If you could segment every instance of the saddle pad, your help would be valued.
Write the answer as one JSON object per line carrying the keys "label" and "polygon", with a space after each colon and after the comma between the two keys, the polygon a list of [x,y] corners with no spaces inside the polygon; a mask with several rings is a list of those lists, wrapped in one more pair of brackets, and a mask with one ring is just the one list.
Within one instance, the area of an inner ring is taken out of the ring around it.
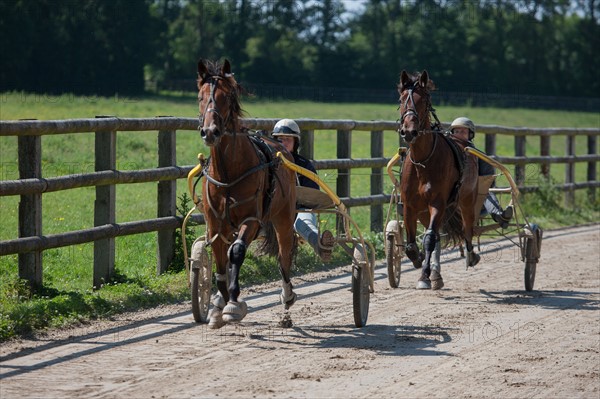
{"label": "saddle pad", "polygon": [[301,208],[314,209],[325,209],[334,207],[334,203],[332,199],[325,193],[319,190],[312,188],[301,186],[297,186],[296,189],[297,196],[296,201],[297,206]]}

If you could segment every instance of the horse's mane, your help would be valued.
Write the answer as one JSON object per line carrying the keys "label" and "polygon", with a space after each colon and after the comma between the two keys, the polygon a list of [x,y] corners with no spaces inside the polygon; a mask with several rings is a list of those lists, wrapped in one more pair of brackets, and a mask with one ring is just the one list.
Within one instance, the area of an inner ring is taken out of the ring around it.
{"label": "horse's mane", "polygon": [[[236,120],[244,116],[246,112],[242,109],[240,99],[241,95],[248,92],[235,80],[233,73],[223,75],[221,72],[223,66],[222,62],[206,60],[205,63],[209,75],[213,77],[219,77],[228,82],[231,89],[228,94],[232,115]],[[198,77],[197,82],[198,90],[204,82],[203,81],[202,77]]]}

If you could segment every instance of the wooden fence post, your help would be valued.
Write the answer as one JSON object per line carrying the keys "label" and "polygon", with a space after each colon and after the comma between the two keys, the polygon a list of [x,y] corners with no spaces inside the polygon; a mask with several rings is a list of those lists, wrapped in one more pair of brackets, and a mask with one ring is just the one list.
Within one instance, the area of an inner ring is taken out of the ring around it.
{"label": "wooden fence post", "polygon": [[[176,180],[158,181],[157,194],[157,217],[176,216]],[[157,261],[157,274],[161,274],[165,272],[173,260],[175,248],[175,238],[176,230],[158,230]],[[176,166],[176,131],[159,131],[158,136],[158,168],[163,167]]]}
{"label": "wooden fence post", "polygon": [[[349,159],[351,156],[351,138],[352,132],[348,130],[337,130],[337,159]],[[339,197],[350,197],[350,169],[338,169],[338,173],[336,185],[336,192]]]}
{"label": "wooden fence post", "polygon": [[[351,141],[352,131],[348,130],[337,130],[337,159],[349,159],[351,156]],[[336,190],[338,197],[350,197],[350,169],[337,169],[338,175],[336,181]],[[339,227],[342,222],[341,217],[337,216],[336,225]],[[346,210],[350,213],[350,207]]]}
{"label": "wooden fence post", "polygon": [[486,133],[485,136],[485,153],[489,155],[497,155],[496,152],[496,134],[490,133]]}
{"label": "wooden fence post", "polygon": [[[93,285],[97,290],[112,277],[114,273],[115,257],[115,238],[108,238],[94,241],[94,262]],[[116,189],[114,184],[108,185],[96,186],[96,197],[94,209],[94,226],[101,226],[107,224],[114,224],[116,221]],[[100,131],[95,133],[95,171],[116,170],[116,131]],[[99,116],[96,118],[101,118],[104,116]]]}
{"label": "wooden fence post", "polygon": [[301,143],[299,152],[301,156],[302,156],[309,160],[314,160],[314,130],[301,130]]}
{"label": "wooden fence post", "polygon": [[[383,135],[383,131],[380,130],[371,132],[371,158],[379,158],[383,157],[383,148],[384,144]],[[379,205],[371,205],[370,220],[371,218],[371,231],[375,232],[379,232],[383,231],[383,207],[380,203]],[[378,195],[383,193],[383,177],[382,168],[372,168],[371,173],[371,195]]]}
{"label": "wooden fence post", "polygon": [[[572,186],[566,188],[565,193],[565,206],[570,207],[574,205],[575,196],[574,194],[575,172],[575,165],[573,161],[568,161],[565,166],[565,183]],[[575,135],[566,135],[566,156],[575,156]]]}
{"label": "wooden fence post", "polygon": [[[515,156],[520,157],[524,157],[526,153],[526,137],[522,135],[516,135],[514,141],[515,139]],[[518,162],[515,166],[515,175],[516,185],[520,186],[524,185],[525,181],[525,168],[524,163]]]}
{"label": "wooden fence post", "polygon": [[[550,156],[551,140],[550,136],[540,136],[540,156]],[[550,176],[550,162],[542,162],[541,167],[541,173],[547,180]]]}
{"label": "wooden fence post", "polygon": [[[596,162],[591,161],[587,165],[587,182],[595,181],[597,177]],[[588,150],[588,154],[593,155],[597,155],[597,136],[589,135],[587,140]],[[591,186],[588,190],[588,199],[590,203],[594,204],[596,200],[596,188]]]}
{"label": "wooden fence post", "polygon": [[[42,194],[28,194],[20,196],[19,209],[19,237],[42,236]],[[18,152],[19,174],[19,179],[36,178],[41,178],[41,136],[18,136]],[[38,292],[42,287],[43,282],[42,267],[42,251],[36,251],[25,253],[19,253],[18,258],[18,263],[19,277],[28,280],[32,292]]]}

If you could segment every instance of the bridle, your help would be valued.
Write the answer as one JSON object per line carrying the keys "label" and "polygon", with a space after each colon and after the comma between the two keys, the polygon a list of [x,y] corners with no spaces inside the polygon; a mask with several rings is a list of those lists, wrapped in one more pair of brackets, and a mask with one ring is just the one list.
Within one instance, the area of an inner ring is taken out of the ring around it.
{"label": "bridle", "polygon": [[[417,124],[420,128],[421,123],[418,112],[417,113],[416,107],[413,97],[414,87],[408,89],[408,95],[404,104],[405,110],[400,119],[400,123],[403,125],[405,118],[412,115],[417,118]],[[399,106],[402,107],[402,104]]]}
{"label": "bridle", "polygon": [[[413,92],[417,89],[419,82],[414,82],[411,88],[406,89],[408,92],[405,102],[400,101],[399,109],[405,108],[399,120],[399,125],[398,132],[405,141],[410,144],[416,140],[420,136],[427,133],[433,133],[438,132],[441,128],[441,123],[436,114],[431,104],[429,93],[425,92],[423,96],[426,103],[426,118],[421,119],[417,110],[413,96]],[[410,116],[415,116],[417,123],[417,130],[415,135],[410,137],[410,140],[406,140],[406,134],[403,128],[405,119]],[[427,117],[431,112],[436,122],[434,126],[429,129],[425,129],[423,125],[430,120]]]}
{"label": "bridle", "polygon": [[[403,128],[405,119],[410,116],[416,117],[417,125],[418,129],[416,135],[412,137],[410,141],[406,141],[410,144],[419,136],[425,133],[426,131],[422,126],[426,119],[421,120],[416,108],[415,102],[413,96],[413,94],[419,82],[415,82],[412,87],[406,89],[408,92],[406,99],[404,103],[400,102],[399,110],[400,109],[404,108],[404,111],[401,115],[399,122],[399,127],[398,131],[404,140],[406,135],[406,134]],[[430,102],[428,100],[428,96],[426,93],[425,96],[427,103],[427,108],[426,112],[429,112],[431,108]]]}
{"label": "bridle", "polygon": [[[426,90],[423,95],[426,105],[426,117],[421,120],[416,108],[415,102],[413,97],[413,93],[417,88],[419,84],[418,82],[414,82],[412,87],[408,88],[408,94],[404,103],[400,102],[399,110],[404,107],[404,111],[401,115],[399,122],[399,127],[398,131],[403,139],[410,145],[420,136],[427,133],[433,133],[433,142],[432,147],[427,157],[423,160],[418,162],[413,159],[410,148],[408,152],[408,157],[412,164],[424,168],[426,163],[431,159],[436,149],[438,136],[436,133],[440,132],[441,128],[441,124],[431,104],[429,94]],[[404,120],[409,116],[415,116],[417,123],[417,130],[415,135],[411,132],[409,141],[406,137],[407,135],[403,128],[404,124]],[[423,124],[430,121],[428,117],[430,113],[436,119],[436,122],[431,129],[424,129]]]}
{"label": "bridle", "polygon": [[215,93],[218,81],[229,82],[221,76],[212,75],[204,79],[203,85],[208,83],[210,86],[210,92],[209,97],[204,113],[199,113],[199,123],[198,130],[202,131],[204,124],[205,117],[209,113],[215,114],[215,119],[219,132],[225,135],[235,135],[235,131],[231,132],[226,130],[230,123],[231,117],[231,111],[227,116],[227,118],[223,118],[218,109],[215,97]]}

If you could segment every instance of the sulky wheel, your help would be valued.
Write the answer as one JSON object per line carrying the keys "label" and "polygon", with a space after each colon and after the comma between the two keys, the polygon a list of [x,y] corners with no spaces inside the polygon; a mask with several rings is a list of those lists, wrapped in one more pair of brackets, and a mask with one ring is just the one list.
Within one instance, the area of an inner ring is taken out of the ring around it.
{"label": "sulky wheel", "polygon": [[370,286],[369,282],[370,278],[367,268],[366,251],[360,244],[356,244],[354,251],[352,269],[352,281],[353,303],[353,310],[355,325],[357,327],[362,327],[366,325],[368,315],[370,296]]}
{"label": "sulky wheel", "polygon": [[196,241],[192,248],[190,280],[191,278],[191,291],[192,311],[195,322],[204,323],[208,321],[208,314],[211,295],[212,273],[212,263],[206,248],[209,244],[205,241]]}
{"label": "sulky wheel", "polygon": [[385,231],[386,237],[384,246],[387,264],[388,279],[389,283],[392,288],[397,288],[400,282],[401,264],[403,239],[402,235],[403,229],[402,223],[396,220],[392,220],[387,223]]}
{"label": "sulky wheel", "polygon": [[385,246],[385,252],[386,256],[388,277],[389,283],[392,288],[398,288],[400,282],[401,268],[401,256],[399,243],[396,243],[396,237],[394,234],[390,234],[386,237]]}
{"label": "sulky wheel", "polygon": [[537,224],[530,224],[529,229],[533,236],[525,239],[524,259],[525,263],[524,278],[525,286],[526,291],[532,291],[534,286],[537,264],[540,256],[542,236],[542,231]]}

